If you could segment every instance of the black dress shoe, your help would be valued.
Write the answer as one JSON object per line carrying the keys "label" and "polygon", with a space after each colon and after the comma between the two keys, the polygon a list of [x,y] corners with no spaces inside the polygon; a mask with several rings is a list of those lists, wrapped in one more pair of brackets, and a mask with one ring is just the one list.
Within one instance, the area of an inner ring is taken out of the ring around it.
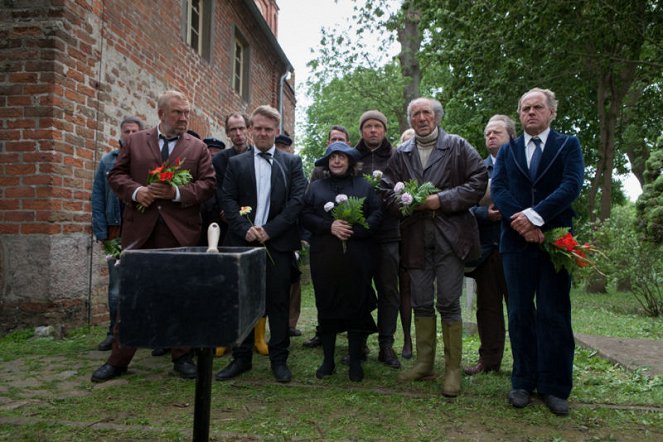
{"label": "black dress shoe", "polygon": [[401,368],[401,364],[396,355],[392,347],[390,346],[385,346],[380,348],[378,357],[378,361],[383,363],[391,368],[397,369]]}
{"label": "black dress shoe", "polygon": [[463,370],[466,375],[471,376],[481,373],[487,373],[493,371],[498,373],[500,369],[500,365],[489,365],[485,364],[480,360],[476,365],[469,367],[465,367]]}
{"label": "black dress shoe", "polygon": [[117,377],[127,372],[127,367],[115,367],[107,363],[100,367],[93,373],[91,377],[91,381],[97,383],[102,383]]}
{"label": "black dress shoe", "polygon": [[569,414],[568,402],[566,399],[562,399],[552,395],[543,395],[543,399],[544,403],[553,414],[560,416],[565,416]]}
{"label": "black dress shoe", "polygon": [[530,402],[530,394],[527,390],[523,389],[514,389],[509,392],[508,396],[508,400],[511,405],[516,408],[523,408],[527,406]]}
{"label": "black dress shoe", "polygon": [[364,372],[362,367],[360,363],[358,364],[351,364],[349,370],[348,375],[350,380],[354,382],[359,382],[363,381],[364,377]]}
{"label": "black dress shoe", "polygon": [[183,379],[195,379],[197,376],[197,368],[195,364],[194,364],[190,355],[184,355],[174,361],[173,367],[175,372]]}
{"label": "black dress shoe", "polygon": [[280,363],[278,364],[272,364],[271,368],[274,376],[277,382],[283,383],[287,383],[291,381],[292,375],[290,371],[285,363]]}
{"label": "black dress shoe", "polygon": [[322,343],[320,337],[316,334],[311,338],[303,343],[303,346],[307,348],[314,348],[320,346],[321,346]]}
{"label": "black dress shoe", "polygon": [[100,343],[99,342],[98,347],[97,346],[98,351],[110,351],[112,348],[113,339],[114,339],[112,335],[107,335],[105,339]]}
{"label": "black dress shoe", "polygon": [[251,370],[253,364],[249,361],[245,361],[240,359],[233,359],[230,364],[220,371],[216,376],[216,380],[222,381],[229,380],[247,371]]}
{"label": "black dress shoe", "polygon": [[163,356],[170,352],[170,349],[168,348],[156,348],[152,350],[151,355],[152,356],[156,357]]}
{"label": "black dress shoe", "polygon": [[290,328],[289,331],[289,336],[294,337],[298,337],[302,335],[302,332],[298,329],[294,328]]}
{"label": "black dress shoe", "polygon": [[335,373],[335,365],[333,364],[327,364],[323,362],[323,364],[317,369],[316,374],[316,378],[319,379],[323,379],[332,375]]}

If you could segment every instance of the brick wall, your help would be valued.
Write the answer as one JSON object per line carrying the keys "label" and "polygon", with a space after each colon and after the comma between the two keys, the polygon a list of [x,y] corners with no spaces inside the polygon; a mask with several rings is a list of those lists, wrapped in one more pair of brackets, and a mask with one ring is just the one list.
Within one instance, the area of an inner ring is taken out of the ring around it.
{"label": "brick wall", "polygon": [[[157,124],[156,99],[165,89],[179,89],[192,99],[191,127],[203,136],[211,135],[224,139],[223,117],[232,110],[250,111],[261,103],[277,107],[279,80],[287,67],[275,54],[243,0],[214,1],[211,61],[205,60],[183,41],[183,24],[181,0],[164,0],[157,2],[118,0],[18,0],[0,5],[0,87],[0,325],[0,332],[23,325],[59,322],[77,325],[91,317],[93,323],[107,320],[105,300],[105,267],[102,254],[91,237],[90,196],[94,171],[102,154],[117,146],[119,120],[130,114],[143,118],[150,127]],[[235,26],[248,41],[251,50],[250,101],[246,102],[231,89],[231,52]],[[286,92],[284,110],[286,130],[294,134],[294,94]]]}

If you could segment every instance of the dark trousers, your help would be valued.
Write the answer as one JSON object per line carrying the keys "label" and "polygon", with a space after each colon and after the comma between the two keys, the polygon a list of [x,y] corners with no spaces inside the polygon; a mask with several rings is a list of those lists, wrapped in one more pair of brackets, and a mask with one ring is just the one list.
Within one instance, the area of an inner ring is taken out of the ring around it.
{"label": "dark trousers", "polygon": [[[270,362],[279,364],[287,362],[290,341],[289,332],[289,302],[291,279],[291,268],[293,256],[293,252],[281,252],[268,248],[274,262],[266,258],[266,313],[269,324],[270,336],[268,344]],[[233,358],[251,361],[254,342],[254,333],[253,330],[245,340],[233,350]]]}
{"label": "dark trousers", "polygon": [[[121,325],[121,313],[118,307],[117,318],[113,331],[114,337],[111,354],[106,362],[115,367],[127,367],[138,349],[134,347],[122,346],[119,340],[119,332]],[[150,237],[141,249],[173,248],[181,246],[165,224],[160,220],[156,225]],[[171,348],[171,359],[174,361],[190,352],[190,347]]]}
{"label": "dark trousers", "polygon": [[491,255],[467,276],[474,278],[477,285],[477,326],[481,344],[479,349],[480,361],[487,367],[499,367],[502,361],[505,339],[505,327],[503,311],[503,300],[508,301],[508,294],[503,270],[502,259],[496,249]]}
{"label": "dark trousers", "polygon": [[571,325],[570,276],[565,270],[556,273],[547,253],[540,250],[538,245],[528,245],[523,252],[502,255],[505,277],[509,293],[508,306],[509,333],[513,356],[512,389],[536,390],[541,394],[551,394],[563,399],[568,398],[572,387],[572,375],[575,344]]}
{"label": "dark trousers", "polygon": [[400,297],[398,287],[399,259],[399,241],[379,243],[378,255],[378,264],[374,278],[378,301],[378,320],[379,344],[382,346],[393,346],[397,323],[400,305]]}

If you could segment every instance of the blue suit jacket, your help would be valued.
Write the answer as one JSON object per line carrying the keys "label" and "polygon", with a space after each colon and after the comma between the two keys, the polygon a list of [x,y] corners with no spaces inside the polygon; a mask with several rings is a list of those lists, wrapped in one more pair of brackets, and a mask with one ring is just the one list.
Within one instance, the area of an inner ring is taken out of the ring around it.
{"label": "blue suit jacket", "polygon": [[559,227],[572,227],[572,219],[574,215],[571,205],[579,195],[583,183],[584,165],[580,144],[576,137],[562,134],[551,130],[544,147],[543,154],[535,179],[530,179],[523,135],[502,146],[498,155],[492,178],[491,191],[492,200],[502,215],[502,230],[500,244],[500,253],[511,253],[523,250],[529,245],[510,225],[512,215],[525,209],[531,207],[542,217],[545,223],[541,228],[544,231]]}
{"label": "blue suit jacket", "polygon": [[[270,237],[268,243],[275,249],[282,252],[298,250],[301,246],[298,224],[299,216],[303,206],[303,199],[307,183],[303,173],[301,159],[297,156],[282,152],[277,149],[274,153],[271,177],[270,206],[267,222],[263,227]],[[245,246],[249,245],[245,240],[246,233],[251,226],[248,220],[239,214],[240,207],[250,206],[253,210],[249,216],[253,221],[257,204],[257,189],[255,177],[254,154],[253,149],[230,158],[222,186],[222,205],[229,228],[224,244],[230,246]]]}

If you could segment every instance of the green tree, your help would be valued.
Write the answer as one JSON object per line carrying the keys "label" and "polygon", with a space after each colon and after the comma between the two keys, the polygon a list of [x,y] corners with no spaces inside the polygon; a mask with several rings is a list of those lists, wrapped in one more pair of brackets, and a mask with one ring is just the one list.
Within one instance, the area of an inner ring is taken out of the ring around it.
{"label": "green tree", "polygon": [[663,135],[658,140],[656,146],[652,151],[646,163],[644,174],[645,184],[643,188],[643,192],[638,199],[636,206],[638,217],[638,225],[640,230],[645,234],[646,238],[659,245],[663,245]]}
{"label": "green tree", "polygon": [[554,127],[566,132],[578,133],[583,144],[590,183],[587,201],[590,218],[606,219],[614,202],[613,191],[620,188],[615,185],[613,172],[626,173],[626,154],[632,156],[632,163],[649,152],[620,144],[625,126],[624,112],[629,104],[660,78],[662,51],[661,42],[663,17],[658,1],[590,0],[571,2],[484,0],[469,2],[454,0],[421,0],[422,22],[429,24],[422,56],[450,66],[453,74],[440,95],[449,111],[464,108],[472,115],[481,115],[484,121],[492,113],[501,112],[513,115],[518,97],[533,86],[547,87],[555,91],[560,99],[560,113]]}

